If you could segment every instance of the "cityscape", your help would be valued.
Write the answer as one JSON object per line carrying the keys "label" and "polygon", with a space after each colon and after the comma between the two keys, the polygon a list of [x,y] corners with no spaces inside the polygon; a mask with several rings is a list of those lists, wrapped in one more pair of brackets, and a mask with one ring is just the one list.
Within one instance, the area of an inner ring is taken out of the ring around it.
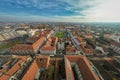
{"label": "cityscape", "polygon": [[85,23],[77,24],[67,24],[63,23],[57,24],[59,23],[40,24],[36,23],[36,24],[31,23],[29,24],[21,23],[23,24],[17,24],[13,26],[5,26],[1,27],[2,29],[0,36],[1,45],[0,50],[1,50],[0,54],[0,80],[114,80],[112,79],[119,80],[120,78],[120,35],[119,31],[120,31],[119,25],[112,27],[111,28],[111,24],[104,24],[105,27],[101,27],[104,25],[94,24],[83,24]]}
{"label": "cityscape", "polygon": [[[120,80],[120,16],[118,8],[120,8],[120,6],[116,6],[117,2],[116,1],[120,2],[119,0],[107,0],[104,2],[109,2],[103,4],[104,0],[92,0],[94,1],[86,0],[52,0],[54,1],[48,0],[23,0],[23,2],[19,0],[4,0],[0,2],[0,80]],[[89,10],[93,11],[100,10],[99,7],[102,5],[103,10],[102,17],[96,13],[95,16],[90,16]],[[114,12],[108,10],[110,17],[105,15],[108,12],[104,12],[106,8],[103,9],[103,5],[109,6]],[[111,5],[115,7],[111,8]],[[114,18],[113,16],[114,13]]]}

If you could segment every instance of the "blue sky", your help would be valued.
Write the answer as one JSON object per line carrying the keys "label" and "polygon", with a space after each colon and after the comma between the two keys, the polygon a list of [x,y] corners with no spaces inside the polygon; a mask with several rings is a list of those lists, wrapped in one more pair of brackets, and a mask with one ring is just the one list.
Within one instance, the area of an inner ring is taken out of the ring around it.
{"label": "blue sky", "polygon": [[63,22],[119,22],[120,20],[120,5],[119,7],[120,0],[0,0],[0,21],[42,21],[46,22],[49,21],[54,22],[52,21]]}

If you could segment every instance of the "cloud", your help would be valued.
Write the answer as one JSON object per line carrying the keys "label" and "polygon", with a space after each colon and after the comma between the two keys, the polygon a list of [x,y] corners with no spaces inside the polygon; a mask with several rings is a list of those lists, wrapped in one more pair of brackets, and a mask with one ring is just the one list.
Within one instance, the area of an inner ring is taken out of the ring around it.
{"label": "cloud", "polygon": [[27,7],[34,7],[40,9],[49,8],[53,7],[58,6],[58,4],[54,4],[54,2],[50,2],[42,0],[21,0],[23,1],[19,0],[16,0],[16,3],[21,5],[25,5]]}
{"label": "cloud", "polygon": [[[76,22],[92,22],[111,21],[120,21],[120,5],[119,7],[120,0],[21,0],[3,0],[1,1],[0,2],[0,13],[2,13],[3,11],[4,14],[0,16],[0,17],[4,18],[4,19],[8,17],[9,19],[12,18],[16,19],[27,20],[32,19],[34,21],[43,21],[41,20],[48,21],[59,21]],[[30,17],[26,17],[27,14]],[[21,17],[16,17],[19,15]],[[7,5],[4,5],[5,4]]]}
{"label": "cloud", "polygon": [[86,17],[87,18],[88,18],[93,21],[100,22],[120,22],[120,4],[119,6],[120,0],[103,0],[105,1],[101,0],[100,2],[102,3],[98,5],[97,4],[95,8],[92,8],[88,10],[86,10],[83,12],[87,14]]}

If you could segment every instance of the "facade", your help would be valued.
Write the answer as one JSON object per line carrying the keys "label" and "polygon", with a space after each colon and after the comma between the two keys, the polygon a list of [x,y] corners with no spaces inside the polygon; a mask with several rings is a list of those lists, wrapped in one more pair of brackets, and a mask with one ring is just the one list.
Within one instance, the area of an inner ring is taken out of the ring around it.
{"label": "facade", "polygon": [[9,49],[9,52],[14,55],[21,55],[22,54],[23,55],[34,54],[34,51],[32,45],[24,44],[18,44],[14,46]]}

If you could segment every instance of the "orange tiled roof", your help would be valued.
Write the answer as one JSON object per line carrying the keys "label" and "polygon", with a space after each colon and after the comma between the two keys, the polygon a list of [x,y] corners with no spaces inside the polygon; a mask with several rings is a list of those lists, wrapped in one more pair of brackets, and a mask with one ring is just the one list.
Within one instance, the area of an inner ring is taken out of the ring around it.
{"label": "orange tiled roof", "polygon": [[39,39],[31,45],[29,44],[16,44],[15,46],[11,47],[9,51],[12,51],[10,52],[18,50],[27,51],[34,52],[34,50],[38,49],[39,45],[45,40],[45,37],[42,37]]}
{"label": "orange tiled roof", "polygon": [[66,80],[75,80],[74,77],[71,65],[68,59],[66,57],[65,60],[65,64],[66,76]]}
{"label": "orange tiled roof", "polygon": [[0,77],[0,80],[6,80],[16,72],[20,67],[20,65],[19,64],[23,62],[20,60],[16,63],[15,64],[12,68],[7,71],[9,72],[7,72],[3,75]]}
{"label": "orange tiled roof", "polygon": [[65,58],[66,58],[71,62],[76,62],[78,65],[81,73],[84,80],[99,80],[98,76],[92,71],[90,66],[89,62],[85,56],[65,56]]}
{"label": "orange tiled roof", "polygon": [[38,64],[37,66],[36,61],[34,61],[29,69],[23,77],[22,80],[34,80],[35,75],[38,69]]}
{"label": "orange tiled roof", "polygon": [[[57,36],[56,38],[50,37],[46,43],[41,49],[44,50],[54,50],[56,46],[58,40]],[[53,39],[55,41],[54,46],[51,46],[51,43]]]}
{"label": "orange tiled roof", "polygon": [[33,43],[32,47],[34,48],[32,49],[37,49],[37,48],[45,39],[45,37],[42,37],[39,39],[34,43]]}
{"label": "orange tiled roof", "polygon": [[94,52],[94,48],[93,50],[89,45],[84,46],[86,45],[81,45],[81,49],[82,49],[84,53],[93,53]]}
{"label": "orange tiled roof", "polygon": [[46,31],[42,31],[40,35],[45,37],[49,34],[51,30],[44,30]]}
{"label": "orange tiled roof", "polygon": [[76,38],[78,42],[82,42],[82,38],[80,37],[78,37]]}
{"label": "orange tiled roof", "polygon": [[1,76],[0,79],[1,80],[5,80],[9,79],[10,76],[5,74]]}
{"label": "orange tiled roof", "polygon": [[71,47],[67,47],[66,50],[68,52],[75,52],[76,50],[76,49]]}
{"label": "orange tiled roof", "polygon": [[47,68],[49,64],[49,60],[50,60],[49,56],[37,56],[36,59],[37,65],[41,68]]}
{"label": "orange tiled roof", "polygon": [[29,51],[33,50],[32,46],[28,44],[16,44],[16,45],[10,48],[10,51],[15,50],[31,50]]}
{"label": "orange tiled roof", "polygon": [[9,75],[13,75],[20,67],[20,65],[19,64],[23,62],[20,60],[7,72]]}

